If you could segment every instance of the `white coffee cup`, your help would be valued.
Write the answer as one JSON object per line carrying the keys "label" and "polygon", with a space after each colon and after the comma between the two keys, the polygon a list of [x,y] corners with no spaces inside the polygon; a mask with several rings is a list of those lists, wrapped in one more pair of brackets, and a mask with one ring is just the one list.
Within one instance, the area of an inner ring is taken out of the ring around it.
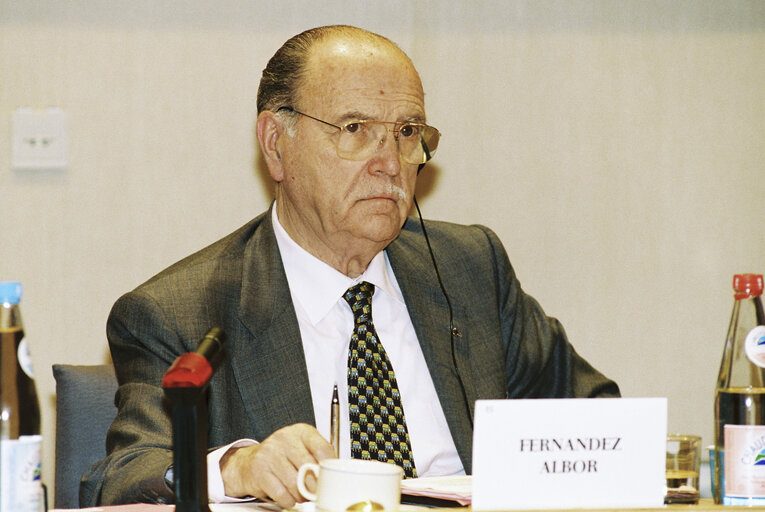
{"label": "white coffee cup", "polygon": [[[325,459],[318,464],[308,463],[301,466],[297,478],[298,489],[302,496],[316,503],[318,510],[337,512],[360,510],[395,510],[399,509],[401,482],[403,472],[402,468],[393,464],[375,461],[348,459]],[[316,493],[309,491],[304,484],[308,473],[313,473],[318,480]]]}

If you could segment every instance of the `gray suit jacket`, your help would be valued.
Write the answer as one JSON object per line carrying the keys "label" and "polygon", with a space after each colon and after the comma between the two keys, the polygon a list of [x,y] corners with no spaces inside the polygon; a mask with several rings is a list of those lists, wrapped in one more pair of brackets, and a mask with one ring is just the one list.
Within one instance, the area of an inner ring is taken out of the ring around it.
{"label": "gray suit jacket", "polygon": [[[119,386],[115,401],[120,411],[107,436],[107,457],[86,471],[81,487],[81,505],[173,501],[163,476],[172,462],[171,424],[159,382],[171,363],[181,354],[193,350],[209,328],[219,326],[227,333],[225,357],[212,379],[209,396],[209,445],[221,446],[243,437],[262,439],[283,426],[301,422],[315,424],[311,395],[299,328],[268,211],[225,238],[171,266],[116,302],[106,326]],[[472,435],[471,422],[474,400],[484,398],[619,396],[618,387],[577,355],[557,320],[546,316],[537,302],[523,292],[497,235],[484,227],[427,221],[427,229],[460,336],[454,338],[456,367],[452,355],[447,302],[439,287],[418,221],[408,218],[399,237],[386,249],[404,298],[459,455],[468,474],[471,470]],[[467,399],[463,398],[459,377]]]}

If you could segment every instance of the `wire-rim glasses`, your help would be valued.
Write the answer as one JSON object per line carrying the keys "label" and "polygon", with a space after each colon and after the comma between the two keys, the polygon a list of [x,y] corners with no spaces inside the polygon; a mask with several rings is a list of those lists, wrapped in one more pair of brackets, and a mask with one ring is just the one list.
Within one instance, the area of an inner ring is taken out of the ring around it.
{"label": "wire-rim glasses", "polygon": [[[283,106],[277,110],[301,115],[337,129],[339,134],[335,141],[336,151],[340,158],[356,161],[361,161],[371,157],[385,142],[388,132],[392,132],[397,143],[399,154],[404,161],[411,164],[423,164],[431,159],[437,148],[441,134],[436,128],[422,123],[363,120],[352,120],[341,125],[337,125],[302,112],[288,106]],[[394,125],[389,130],[388,125]]]}

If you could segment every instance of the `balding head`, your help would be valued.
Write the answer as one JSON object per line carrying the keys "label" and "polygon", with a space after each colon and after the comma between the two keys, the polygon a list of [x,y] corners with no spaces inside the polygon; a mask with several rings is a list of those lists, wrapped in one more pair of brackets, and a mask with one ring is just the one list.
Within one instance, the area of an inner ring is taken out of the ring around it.
{"label": "balding head", "polygon": [[282,106],[292,106],[296,104],[300,89],[308,71],[308,65],[313,49],[321,43],[339,43],[360,52],[365,47],[371,49],[385,49],[391,52],[399,53],[414,71],[414,66],[404,52],[392,41],[378,34],[352,26],[334,25],[309,29],[291,38],[283,44],[270,60],[263,72],[259,87],[257,99],[257,108],[259,113],[265,110],[275,111]]}

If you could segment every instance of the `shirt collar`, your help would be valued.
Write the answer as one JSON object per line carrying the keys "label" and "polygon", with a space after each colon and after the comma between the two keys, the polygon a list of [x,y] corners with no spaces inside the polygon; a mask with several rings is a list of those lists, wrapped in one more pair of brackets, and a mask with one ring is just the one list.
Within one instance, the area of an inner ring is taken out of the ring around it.
{"label": "shirt collar", "polygon": [[275,205],[272,209],[272,222],[276,238],[293,301],[299,303],[308,316],[311,323],[315,325],[322,320],[342,297],[347,289],[357,283],[365,281],[375,284],[376,291],[381,291],[390,297],[404,304],[403,296],[394,275],[386,253],[382,251],[373,258],[364,273],[353,280],[317,258],[297,244],[280,225]]}

